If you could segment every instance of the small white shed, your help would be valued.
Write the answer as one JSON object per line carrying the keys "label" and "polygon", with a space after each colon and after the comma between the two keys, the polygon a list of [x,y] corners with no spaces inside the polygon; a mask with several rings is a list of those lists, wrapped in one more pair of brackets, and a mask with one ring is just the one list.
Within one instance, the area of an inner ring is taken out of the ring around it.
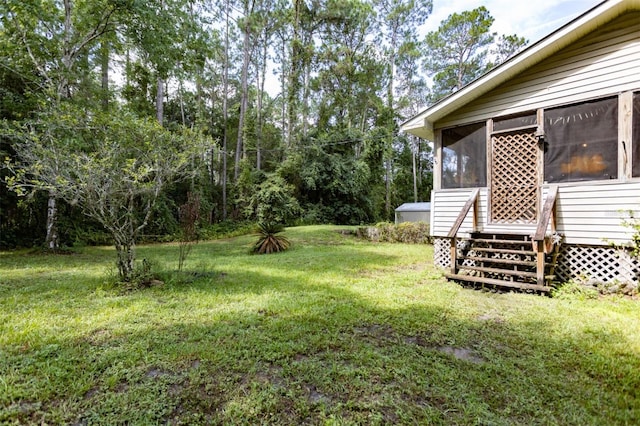
{"label": "small white shed", "polygon": [[405,203],[395,209],[395,223],[398,224],[404,222],[419,222],[430,223],[431,206],[431,202],[421,202],[417,203]]}

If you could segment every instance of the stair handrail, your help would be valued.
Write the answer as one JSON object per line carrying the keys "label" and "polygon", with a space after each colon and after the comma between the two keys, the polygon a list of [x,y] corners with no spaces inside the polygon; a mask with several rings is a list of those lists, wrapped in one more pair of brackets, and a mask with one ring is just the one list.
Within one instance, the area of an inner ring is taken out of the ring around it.
{"label": "stair handrail", "polygon": [[473,224],[474,232],[477,225],[477,200],[480,188],[476,188],[472,193],[460,212],[457,218],[447,236],[449,238],[455,238],[471,207],[474,206],[474,219]]}
{"label": "stair handrail", "polygon": [[556,205],[558,190],[558,186],[554,185],[549,188],[545,201],[540,221],[538,223],[536,231],[533,237],[534,241],[544,241],[549,223],[551,222],[552,233],[556,231],[555,209]]}
{"label": "stair handrail", "polygon": [[473,224],[473,231],[475,231],[477,224],[477,218],[478,214],[477,201],[480,189],[476,188],[472,193],[460,212],[456,220],[447,236],[450,240],[450,250],[451,272],[453,275],[457,274],[457,234],[468,213],[472,206],[474,207]]}
{"label": "stair handrail", "polygon": [[551,226],[552,232],[556,231],[555,209],[556,205],[558,190],[558,185],[549,187],[545,201],[541,217],[534,235],[533,236],[533,246],[536,253],[536,281],[538,285],[545,285],[545,260],[546,244],[545,246],[546,231],[551,221]]}

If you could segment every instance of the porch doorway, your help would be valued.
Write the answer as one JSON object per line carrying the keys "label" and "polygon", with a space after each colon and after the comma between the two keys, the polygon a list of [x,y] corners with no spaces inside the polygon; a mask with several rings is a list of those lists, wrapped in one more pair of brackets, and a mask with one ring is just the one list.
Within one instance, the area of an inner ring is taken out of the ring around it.
{"label": "porch doorway", "polygon": [[491,169],[489,186],[490,200],[489,223],[494,224],[537,224],[538,218],[540,192],[539,188],[541,164],[541,154],[534,126],[525,129],[505,130],[492,133],[490,146],[491,154]]}

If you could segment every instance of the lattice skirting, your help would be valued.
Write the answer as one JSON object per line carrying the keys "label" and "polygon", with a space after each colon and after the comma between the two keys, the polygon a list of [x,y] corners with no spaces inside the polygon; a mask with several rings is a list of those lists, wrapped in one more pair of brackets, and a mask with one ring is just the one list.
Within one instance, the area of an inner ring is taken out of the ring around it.
{"label": "lattice skirting", "polygon": [[556,269],[556,273],[559,281],[567,281],[571,279],[584,279],[607,283],[616,282],[637,284],[640,274],[640,262],[630,255],[629,251],[606,246],[590,246],[568,245],[564,244],[561,248]]}
{"label": "lattice skirting", "polygon": [[445,268],[450,268],[451,263],[450,260],[450,244],[449,239],[445,238],[437,238],[437,237],[433,239],[434,251],[434,265],[438,267]]}
{"label": "lattice skirting", "polygon": [[[433,241],[434,249],[434,264],[439,267],[446,268],[450,268],[451,264],[450,259],[450,240],[446,238],[439,238],[435,237]],[[457,239],[457,246],[460,250],[468,241],[461,239]]]}
{"label": "lattice skirting", "polygon": [[[618,282],[638,284],[640,275],[640,263],[637,258],[632,257],[628,251],[607,246],[588,246],[563,244],[557,260],[556,271],[557,279],[563,283],[572,279],[583,279],[606,283]],[[450,244],[447,238],[434,238],[434,264],[439,267],[450,268]],[[458,245],[465,244],[465,240],[458,240]]]}

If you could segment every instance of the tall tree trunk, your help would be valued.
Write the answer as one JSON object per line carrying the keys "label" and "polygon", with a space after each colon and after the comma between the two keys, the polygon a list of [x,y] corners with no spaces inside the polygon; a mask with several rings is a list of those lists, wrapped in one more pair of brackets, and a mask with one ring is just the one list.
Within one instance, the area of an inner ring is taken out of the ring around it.
{"label": "tall tree trunk", "polygon": [[282,146],[286,146],[288,141],[286,119],[286,110],[287,104],[286,99],[288,99],[287,93],[287,89],[286,85],[287,77],[285,70],[287,69],[286,62],[286,40],[283,34],[282,41],[282,61],[281,70],[282,68],[281,77],[281,122],[282,136],[283,138],[282,142]]}
{"label": "tall tree trunk", "polygon": [[[72,0],[64,0],[63,4],[65,13],[64,26],[62,61],[64,69],[63,76],[58,85],[58,100],[63,99],[68,99],[71,97],[70,84],[67,76],[70,74],[72,62],[72,37],[73,33],[72,10]],[[58,210],[56,195],[54,191],[50,191],[47,204],[46,229],[45,243],[48,248],[54,250],[59,247],[59,238],[57,226],[58,218],[57,216]]]}
{"label": "tall tree trunk", "polygon": [[185,111],[184,109],[183,88],[183,83],[182,78],[180,78],[179,83],[179,98],[181,117],[181,121],[183,126],[186,125]]}
{"label": "tall tree trunk", "polygon": [[243,31],[243,60],[241,74],[241,98],[240,111],[238,123],[238,133],[235,156],[234,175],[234,180],[238,182],[240,162],[242,158],[243,151],[245,120],[248,102],[248,73],[250,54],[250,37],[248,24],[245,24]]}
{"label": "tall tree trunk", "polygon": [[163,112],[164,90],[164,79],[159,76],[157,80],[156,104],[156,117],[161,126],[163,125]]}
{"label": "tall tree trunk", "polygon": [[257,125],[256,134],[256,170],[261,171],[261,150],[262,128],[262,118],[263,88],[263,83],[264,78],[260,77],[260,73],[257,73],[257,84],[259,89],[258,91],[257,98],[256,127]]}
{"label": "tall tree trunk", "polygon": [[227,151],[228,147],[228,80],[229,58],[229,14],[230,0],[226,0],[225,5],[225,41],[223,71],[223,85],[224,89],[223,102],[223,138],[222,161],[223,165],[222,176],[222,196],[223,220],[227,220],[227,185],[228,167],[227,163],[228,155]]}
{"label": "tall tree trunk", "polygon": [[310,98],[310,92],[311,70],[311,62],[309,58],[305,58],[304,82],[303,95],[303,136],[307,137],[309,127],[309,123],[310,105],[309,106]]}
{"label": "tall tree trunk", "polygon": [[261,170],[262,156],[261,148],[262,144],[263,128],[264,117],[263,112],[263,103],[268,57],[268,37],[267,30],[265,27],[264,32],[264,38],[262,46],[261,63],[261,72],[257,72],[258,79],[257,83],[259,88],[257,100],[257,124],[256,147],[256,167],[258,171]]}
{"label": "tall tree trunk", "polygon": [[391,216],[391,160],[392,159],[388,158],[385,163],[385,209],[386,219],[389,220]]}
{"label": "tall tree trunk", "polygon": [[389,55],[389,82],[387,88],[387,105],[391,117],[388,124],[389,128],[388,153],[388,157],[385,172],[386,170],[385,201],[385,211],[387,218],[391,218],[391,190],[393,147],[393,136],[395,129],[394,96],[393,89],[395,66],[396,33],[394,31],[391,41],[391,51]]}
{"label": "tall tree trunk", "polygon": [[59,246],[59,239],[57,227],[57,200],[54,193],[50,192],[49,194],[47,208],[46,235],[45,241],[46,247],[52,250],[56,250]]}
{"label": "tall tree trunk", "polygon": [[301,53],[302,47],[299,34],[300,30],[301,10],[304,5],[304,0],[294,0],[294,11],[293,34],[291,45],[290,69],[289,76],[288,101],[287,145],[287,147],[291,147],[294,128],[297,122],[298,106],[298,89],[300,78]]}
{"label": "tall tree trunk", "polygon": [[411,144],[412,161],[413,183],[414,198],[414,202],[418,203],[417,175],[416,160],[417,147],[416,149],[414,142],[415,141],[414,136],[410,136]]}
{"label": "tall tree trunk", "polygon": [[102,41],[100,49],[101,57],[100,55],[101,63],[101,88],[102,92],[101,95],[102,107],[104,111],[107,111],[109,107],[109,74],[110,52],[110,47],[108,41]]}

